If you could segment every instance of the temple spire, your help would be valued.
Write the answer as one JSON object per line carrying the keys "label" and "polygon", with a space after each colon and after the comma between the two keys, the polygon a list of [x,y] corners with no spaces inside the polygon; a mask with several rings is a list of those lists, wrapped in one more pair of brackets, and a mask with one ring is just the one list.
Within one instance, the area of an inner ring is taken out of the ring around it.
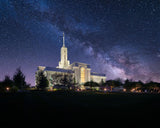
{"label": "temple spire", "polygon": [[65,36],[63,31],[63,47],[65,47]]}
{"label": "temple spire", "polygon": [[70,65],[70,61],[68,59],[67,51],[67,47],[65,47],[65,36],[63,31],[63,47],[62,45],[61,50],[60,54],[61,52],[61,57],[59,62],[59,66],[56,68],[68,69]]}

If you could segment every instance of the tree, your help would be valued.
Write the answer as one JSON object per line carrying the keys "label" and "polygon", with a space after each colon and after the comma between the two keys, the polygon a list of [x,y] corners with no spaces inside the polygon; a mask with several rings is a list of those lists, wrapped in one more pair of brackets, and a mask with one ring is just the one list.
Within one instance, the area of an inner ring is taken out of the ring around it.
{"label": "tree", "polygon": [[37,89],[41,90],[45,90],[47,86],[48,87],[49,86],[49,82],[42,71],[40,71],[39,73],[38,71],[37,78]]}
{"label": "tree", "polygon": [[64,85],[68,87],[69,89],[74,83],[73,75],[71,74],[65,74],[61,79],[60,81],[62,85]]}
{"label": "tree", "polygon": [[15,86],[14,85],[13,79],[12,81],[9,76],[5,76],[5,79],[1,82],[0,83],[0,91],[3,92],[7,92],[5,91],[10,92],[17,92],[18,90],[19,89]]}
{"label": "tree", "polygon": [[137,91],[140,90],[142,91],[144,84],[143,82],[139,80],[138,82],[134,82],[135,86],[135,88]]}
{"label": "tree", "polygon": [[100,86],[105,86],[106,84],[103,79],[101,79]]}
{"label": "tree", "polygon": [[62,84],[60,82],[63,76],[62,74],[56,73],[52,75],[51,74],[53,86],[54,85]]}
{"label": "tree", "polygon": [[75,86],[79,83],[76,82],[76,78],[74,76],[73,81],[73,85]]}
{"label": "tree", "polygon": [[118,79],[115,79],[115,85],[116,87],[123,86],[123,82],[121,81],[124,81],[120,78],[116,78]]}
{"label": "tree", "polygon": [[127,80],[129,79],[125,80],[124,87],[126,90],[127,91],[129,91],[134,87],[133,84],[132,80]]}
{"label": "tree", "polygon": [[95,82],[91,81],[87,82],[83,85],[85,86],[89,86],[92,90],[94,87],[99,87],[99,84]]}
{"label": "tree", "polygon": [[16,72],[13,77],[13,81],[15,86],[20,89],[22,90],[27,88],[28,86],[26,83],[24,74],[22,72],[20,68],[19,67],[16,71]]}
{"label": "tree", "polygon": [[150,82],[145,84],[145,89],[149,92],[157,92],[159,89],[159,83],[151,81]]}
{"label": "tree", "polygon": [[9,76],[5,76],[5,78],[3,82],[2,81],[3,87],[7,88],[11,88],[13,86],[13,82],[10,78]]}
{"label": "tree", "polygon": [[112,92],[112,88],[121,86],[122,84],[120,80],[118,79],[116,80],[110,80],[106,81],[106,83],[109,87],[110,86]]}
{"label": "tree", "polygon": [[3,86],[3,82],[0,82],[0,92],[5,92],[5,88]]}
{"label": "tree", "polygon": [[62,85],[67,85],[68,83],[67,75],[64,75],[61,79],[60,81]]}
{"label": "tree", "polygon": [[130,80],[127,79],[124,84],[124,89],[125,87],[126,91],[136,91],[140,89],[142,90],[143,89],[143,85],[145,85],[140,81],[137,82]]}

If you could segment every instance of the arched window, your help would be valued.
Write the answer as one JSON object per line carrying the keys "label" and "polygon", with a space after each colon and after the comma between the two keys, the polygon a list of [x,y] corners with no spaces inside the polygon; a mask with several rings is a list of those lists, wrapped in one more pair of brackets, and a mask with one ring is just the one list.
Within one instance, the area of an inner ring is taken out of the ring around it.
{"label": "arched window", "polygon": [[83,67],[81,67],[81,83],[85,83],[85,68]]}

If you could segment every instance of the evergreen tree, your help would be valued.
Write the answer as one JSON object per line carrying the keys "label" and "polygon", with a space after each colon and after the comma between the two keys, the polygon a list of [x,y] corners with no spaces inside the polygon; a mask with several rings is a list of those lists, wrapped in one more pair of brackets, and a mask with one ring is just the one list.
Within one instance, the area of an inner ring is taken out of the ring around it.
{"label": "evergreen tree", "polygon": [[13,81],[15,86],[18,88],[22,90],[28,87],[25,80],[25,77],[20,68],[19,67],[16,71],[16,72],[13,77]]}
{"label": "evergreen tree", "polygon": [[3,87],[5,88],[9,87],[9,88],[13,87],[13,81],[11,80],[9,76],[5,76],[5,78],[3,82],[2,83]]}
{"label": "evergreen tree", "polygon": [[131,81],[128,79],[126,79],[124,84],[124,88],[128,91],[130,91],[132,87],[131,85]]}
{"label": "evergreen tree", "polygon": [[100,86],[105,86],[106,84],[103,79],[101,79]]}
{"label": "evergreen tree", "polygon": [[3,82],[0,81],[0,92],[4,92],[5,90],[3,86]]}
{"label": "evergreen tree", "polygon": [[47,86],[48,88],[49,82],[42,71],[40,72],[38,72],[37,77],[37,89],[41,90],[45,90],[46,88]]}

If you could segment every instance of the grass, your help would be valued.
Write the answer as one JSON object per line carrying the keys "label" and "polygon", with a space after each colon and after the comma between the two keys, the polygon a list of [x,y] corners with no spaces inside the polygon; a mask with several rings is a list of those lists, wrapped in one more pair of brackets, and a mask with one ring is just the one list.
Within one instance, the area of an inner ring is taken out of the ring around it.
{"label": "grass", "polygon": [[160,94],[147,94],[125,93],[107,93],[85,92],[61,91],[52,92],[34,91],[36,92],[12,93],[8,93],[0,94],[0,116],[1,118],[0,122],[0,126],[16,126],[22,124],[24,125],[49,126],[52,124],[54,126],[76,126],[80,125],[85,126],[92,125],[92,126],[105,124],[106,126],[123,125],[130,127],[136,127],[140,122],[141,125],[156,124],[156,120],[158,120],[157,115],[159,116],[160,102]]}

